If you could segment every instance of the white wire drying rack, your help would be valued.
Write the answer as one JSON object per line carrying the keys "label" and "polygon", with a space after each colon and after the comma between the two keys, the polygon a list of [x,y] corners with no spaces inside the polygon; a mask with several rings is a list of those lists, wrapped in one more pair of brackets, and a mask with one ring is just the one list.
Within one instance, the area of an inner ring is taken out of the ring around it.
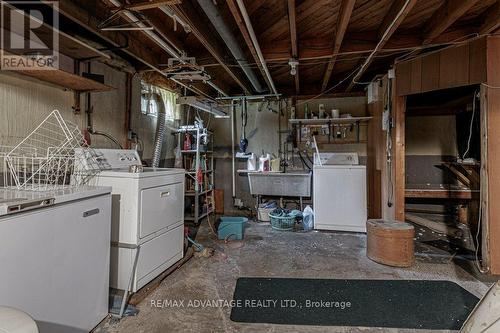
{"label": "white wire drying rack", "polygon": [[[20,190],[45,191],[63,187],[79,187],[85,185],[101,171],[100,166],[94,150],[89,147],[78,126],[64,120],[58,110],[54,110],[25,138],[4,155],[4,186],[16,188]],[[79,150],[79,154],[75,156],[75,149]]]}

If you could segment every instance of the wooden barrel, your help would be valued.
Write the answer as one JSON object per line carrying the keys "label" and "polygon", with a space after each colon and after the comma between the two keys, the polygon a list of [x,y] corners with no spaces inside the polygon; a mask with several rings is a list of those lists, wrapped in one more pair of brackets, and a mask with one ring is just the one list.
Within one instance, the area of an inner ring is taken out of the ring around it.
{"label": "wooden barrel", "polygon": [[379,219],[367,220],[367,256],[372,260],[379,263],[391,266],[400,267],[410,267],[414,262],[414,227],[410,224],[404,222],[383,220]]}

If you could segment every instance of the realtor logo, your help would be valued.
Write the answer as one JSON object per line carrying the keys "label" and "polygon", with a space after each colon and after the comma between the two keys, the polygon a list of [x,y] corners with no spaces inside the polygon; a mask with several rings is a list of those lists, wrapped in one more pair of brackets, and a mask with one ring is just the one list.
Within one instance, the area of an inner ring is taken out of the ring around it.
{"label": "realtor logo", "polygon": [[1,10],[0,27],[1,31],[0,42],[0,70],[51,70],[58,69],[59,65],[59,38],[58,34],[59,22],[58,1],[6,1],[0,0]]}

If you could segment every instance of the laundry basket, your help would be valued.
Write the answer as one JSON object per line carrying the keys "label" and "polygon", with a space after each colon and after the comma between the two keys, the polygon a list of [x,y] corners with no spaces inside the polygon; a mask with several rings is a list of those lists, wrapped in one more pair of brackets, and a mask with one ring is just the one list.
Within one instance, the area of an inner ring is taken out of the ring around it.
{"label": "laundry basket", "polygon": [[265,208],[259,207],[258,210],[258,220],[262,222],[270,222],[270,220],[269,213],[270,213],[276,208]]}
{"label": "laundry basket", "polygon": [[269,214],[271,225],[271,227],[276,230],[283,231],[288,231],[293,230],[293,228],[297,218],[296,214],[292,213],[286,216],[281,215],[277,215],[274,211],[270,213]]}

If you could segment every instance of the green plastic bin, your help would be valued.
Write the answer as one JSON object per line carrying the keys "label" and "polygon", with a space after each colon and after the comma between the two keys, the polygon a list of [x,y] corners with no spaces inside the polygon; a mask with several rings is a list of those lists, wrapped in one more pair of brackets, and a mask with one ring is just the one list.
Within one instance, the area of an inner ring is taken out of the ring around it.
{"label": "green plastic bin", "polygon": [[219,225],[218,230],[218,238],[222,240],[225,239],[231,239],[242,240],[244,236],[245,225],[249,218],[241,217],[235,217],[223,216]]}

